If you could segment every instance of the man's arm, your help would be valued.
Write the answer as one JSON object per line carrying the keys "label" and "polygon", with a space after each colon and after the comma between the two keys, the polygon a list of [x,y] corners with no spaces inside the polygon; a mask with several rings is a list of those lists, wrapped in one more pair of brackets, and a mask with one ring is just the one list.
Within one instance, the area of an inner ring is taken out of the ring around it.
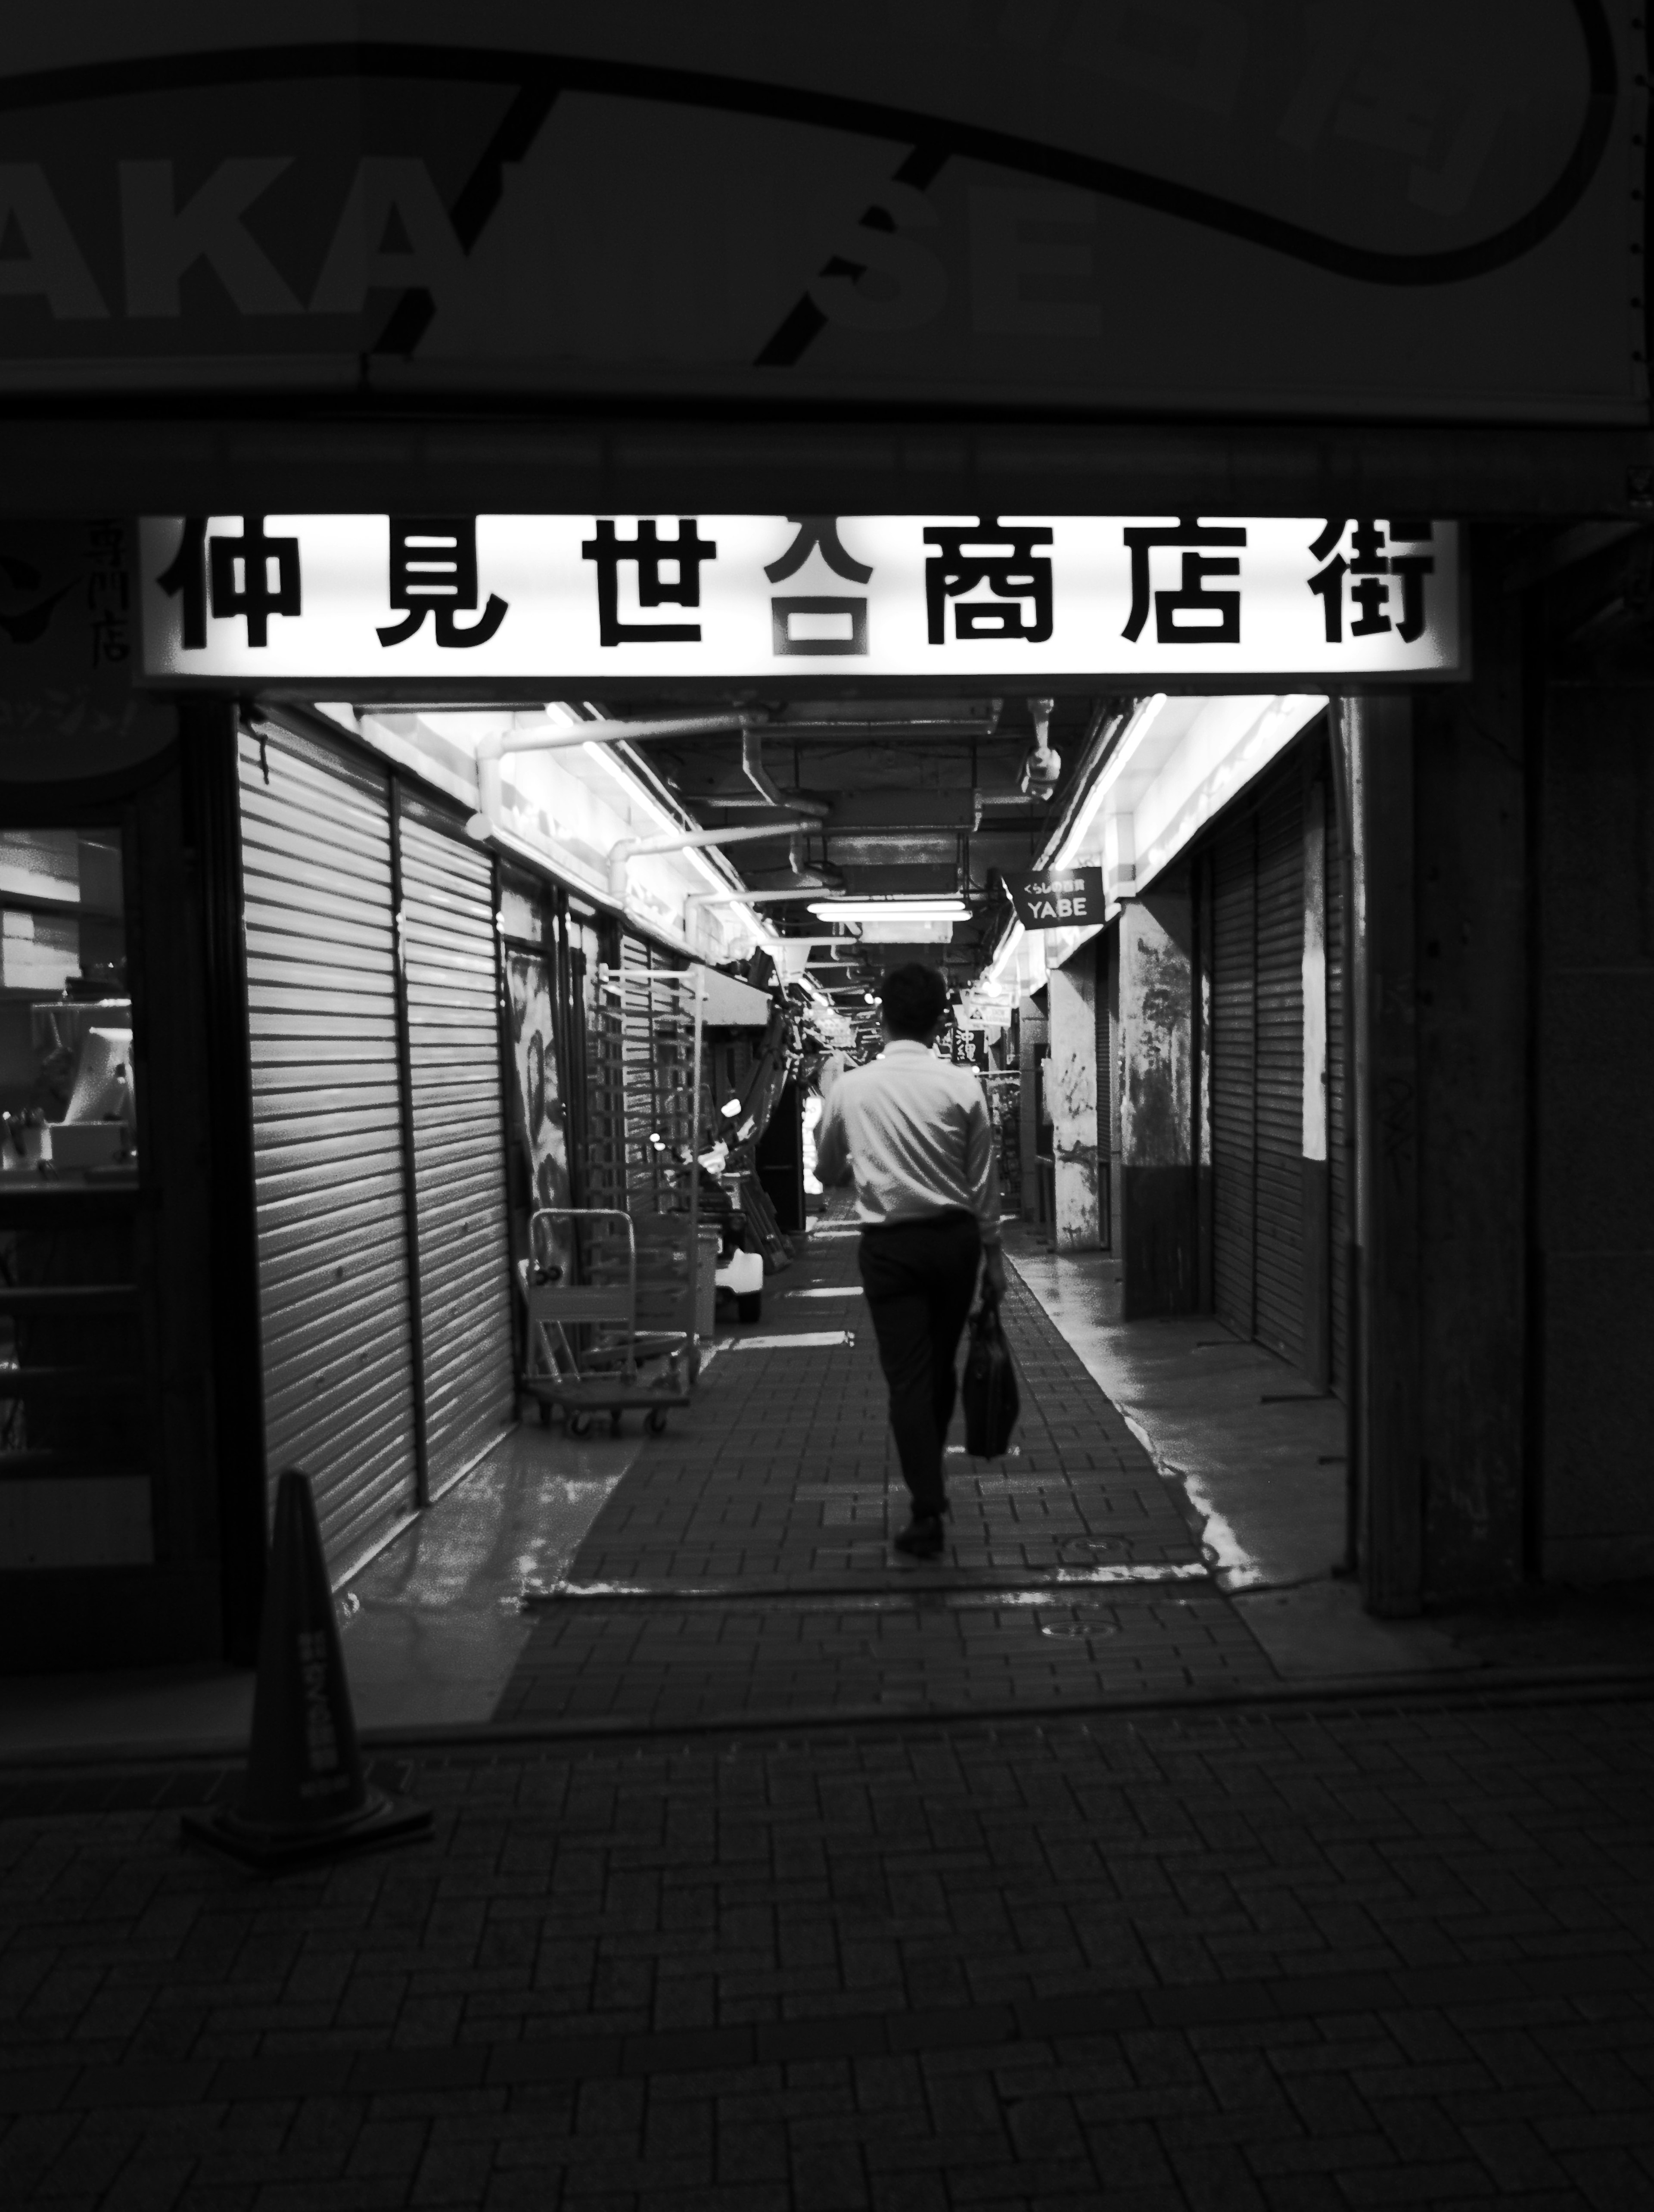
{"label": "man's arm", "polygon": [[816,1171],[818,1181],[826,1188],[841,1185],[850,1179],[851,1164],[847,1135],[835,1084],[833,1092],[825,1099],[816,1132]]}
{"label": "man's arm", "polygon": [[1000,1238],[1000,1201],[997,1150],[984,1097],[979,1087],[969,1109],[966,1157],[966,1180],[978,1222],[983,1249],[984,1285],[994,1297],[1003,1297],[1006,1281]]}

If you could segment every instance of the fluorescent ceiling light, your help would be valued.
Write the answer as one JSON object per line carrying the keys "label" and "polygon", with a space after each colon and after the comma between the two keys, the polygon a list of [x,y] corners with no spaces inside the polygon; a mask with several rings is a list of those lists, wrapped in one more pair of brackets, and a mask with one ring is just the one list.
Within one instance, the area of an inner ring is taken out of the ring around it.
{"label": "fluorescent ceiling light", "polygon": [[1138,705],[1130,723],[1116,748],[1113,757],[1098,775],[1047,866],[1054,872],[1069,866],[1083,846],[1104,799],[1129,758],[1167,704],[1167,695],[1157,693]]}
{"label": "fluorescent ceiling light", "polygon": [[970,909],[963,899],[956,896],[857,900],[842,898],[812,904],[809,910],[819,917],[838,921],[961,921],[970,919]]}
{"label": "fluorescent ceiling light", "polygon": [[991,988],[999,986],[1002,969],[1013,957],[1025,934],[1021,921],[1013,921],[1010,930],[979,980],[982,986]]}
{"label": "fluorescent ceiling light", "polygon": [[[589,740],[580,748],[584,756],[596,763],[612,781],[621,787],[633,805],[644,808],[666,831],[674,831],[686,827],[665,808],[637,778],[629,773],[623,763],[617,759],[607,744]],[[723,879],[715,876],[714,879],[721,883]]]}

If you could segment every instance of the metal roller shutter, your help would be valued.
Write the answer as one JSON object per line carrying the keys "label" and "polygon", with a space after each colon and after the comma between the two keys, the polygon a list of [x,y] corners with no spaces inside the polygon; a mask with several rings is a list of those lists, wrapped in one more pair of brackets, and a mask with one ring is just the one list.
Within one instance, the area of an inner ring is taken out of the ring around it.
{"label": "metal roller shutter", "polygon": [[1113,1163],[1117,1146],[1117,985],[1115,971],[1116,933],[1107,932],[1094,940],[1095,976],[1095,1042],[1097,1076],[1098,1229],[1101,1249],[1113,1249]]}
{"label": "metal roller shutter", "polygon": [[397,1037],[392,854],[388,781],[271,728],[240,737],[241,823],[261,1322],[269,1477],[295,1463],[311,1474],[329,1566],[337,1578],[374,1548],[415,1507],[417,1488],[410,1310]]}
{"label": "metal roller shutter", "polygon": [[1214,1306],[1219,1316],[1244,1338],[1254,1334],[1256,1009],[1255,1006],[1256,873],[1253,818],[1248,814],[1218,839],[1213,851],[1213,939],[1211,1012],[1211,1087]]}
{"label": "metal roller shutter", "polygon": [[514,1416],[515,1389],[501,1082],[497,950],[491,861],[481,850],[404,801],[399,828],[400,878],[418,1259],[419,1315],[429,1495],[435,1498],[472,1465]]}
{"label": "metal roller shutter", "polygon": [[1327,967],[1329,1110],[1328,1142],[1330,1208],[1331,1382],[1335,1393],[1345,1394],[1348,1371],[1348,1248],[1352,1237],[1347,1042],[1346,918],[1341,842],[1336,810],[1329,806],[1327,836]]}
{"label": "metal roller shutter", "polygon": [[1303,952],[1304,949],[1303,809],[1298,761],[1292,760],[1290,771],[1262,796],[1257,811],[1256,994],[1256,1163],[1255,1334],[1294,1363],[1303,1356]]}

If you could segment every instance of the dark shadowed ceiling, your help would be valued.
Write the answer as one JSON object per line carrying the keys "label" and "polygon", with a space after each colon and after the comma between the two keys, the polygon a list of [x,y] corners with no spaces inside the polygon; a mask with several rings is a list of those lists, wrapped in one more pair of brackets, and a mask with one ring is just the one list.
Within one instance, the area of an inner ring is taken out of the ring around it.
{"label": "dark shadowed ceiling", "polygon": [[[977,972],[1002,907],[999,878],[1031,868],[1059,814],[1104,701],[1060,697],[1050,710],[1049,744],[1061,757],[1061,773],[1049,799],[1033,798],[1018,787],[1036,735],[1027,698],[823,698],[739,703],[764,717],[750,732],[652,742],[639,749],[654,772],[705,827],[753,827],[794,814],[812,823],[807,832],[737,842],[725,855],[753,890],[799,890],[798,901],[765,901],[766,919],[785,935],[845,936],[842,952],[822,945],[811,955],[817,981],[859,999],[868,980],[902,958],[920,957],[944,967],[958,987]],[[954,924],[951,943],[854,945],[854,928],[811,914],[808,904],[837,888],[860,897],[959,894],[971,906],[970,920]],[[629,698],[617,714],[629,720],[708,711],[708,701]]]}

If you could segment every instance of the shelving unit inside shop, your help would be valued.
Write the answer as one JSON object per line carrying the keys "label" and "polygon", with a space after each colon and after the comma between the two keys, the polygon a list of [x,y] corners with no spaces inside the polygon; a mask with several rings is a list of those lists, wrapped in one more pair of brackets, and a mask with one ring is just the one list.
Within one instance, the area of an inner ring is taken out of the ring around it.
{"label": "shelving unit inside shop", "polygon": [[[711,1120],[709,1099],[703,1095],[700,972],[668,968],[647,944],[626,937],[618,965],[603,964],[595,971],[588,1021],[586,1188],[588,1205],[623,1209],[631,1218],[637,1244],[637,1324],[642,1356],[684,1359],[691,1376],[698,1370],[699,1176],[693,1164]],[[580,1256],[584,1279],[595,1285],[615,1285],[626,1279],[624,1235],[617,1224],[587,1228]],[[587,1356],[601,1359],[601,1340]]]}

